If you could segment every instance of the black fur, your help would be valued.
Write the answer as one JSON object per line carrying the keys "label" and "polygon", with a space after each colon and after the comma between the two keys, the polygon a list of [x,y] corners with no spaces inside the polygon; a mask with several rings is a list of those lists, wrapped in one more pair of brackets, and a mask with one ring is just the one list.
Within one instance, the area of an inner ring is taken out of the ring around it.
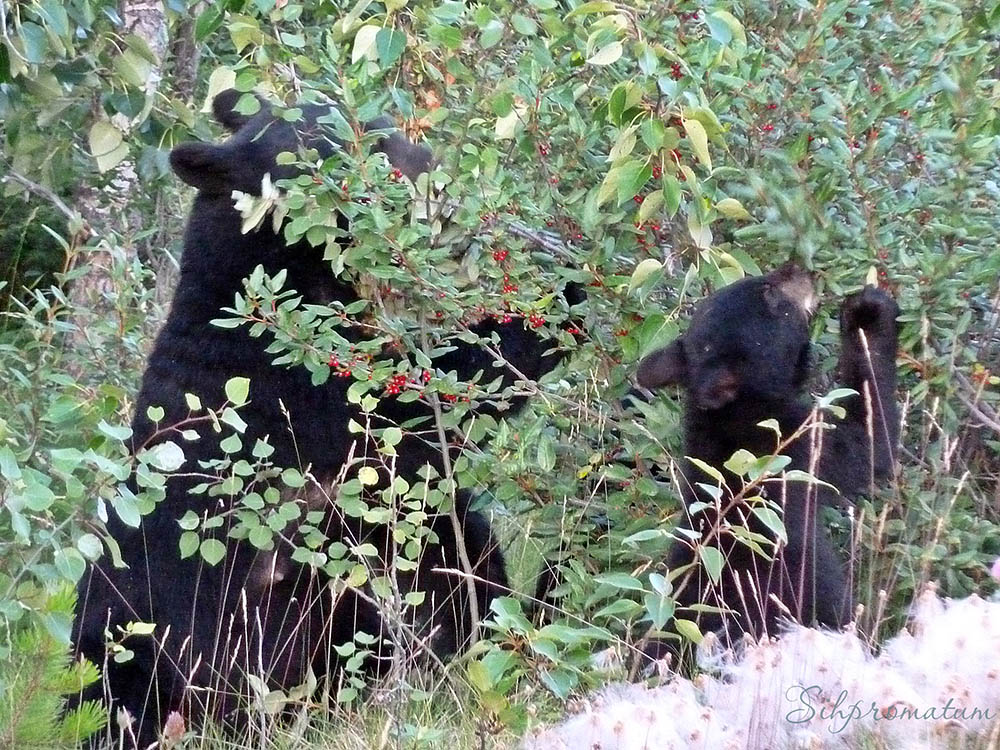
{"label": "black fur", "polygon": [[[765,276],[742,280],[711,295],[699,305],[687,332],[672,344],[645,357],[638,369],[639,384],[649,388],[679,384],[687,395],[684,416],[685,454],[719,468],[741,447],[759,456],[770,455],[777,446],[774,431],[757,426],[762,420],[777,419],[783,437],[789,437],[809,418],[811,407],[805,397],[809,371],[808,319],[814,295],[808,274],[790,265]],[[782,504],[788,540],[772,563],[723,532],[709,541],[722,550],[727,562],[720,581],[713,585],[702,567],[696,564],[676,579],[678,603],[687,607],[699,602],[732,610],[723,614],[683,610],[677,616],[698,620],[702,631],[721,631],[726,635],[775,633],[778,620],[787,615],[801,622],[837,627],[851,619],[851,606],[843,566],[826,531],[817,522],[817,504],[836,502],[835,493],[799,482],[767,483],[768,496]],[[840,313],[842,350],[839,369],[842,384],[860,393],[839,402],[848,412],[842,421],[826,416],[836,429],[811,431],[782,451],[792,459],[788,469],[810,470],[813,440],[820,447],[816,474],[849,497],[869,489],[875,479],[891,475],[898,436],[898,418],[895,404],[897,333],[898,306],[887,293],[868,287],[844,300]],[[714,483],[709,476],[685,460],[684,504],[712,500],[693,483]],[[681,525],[698,531],[704,540],[719,523],[717,513],[689,513]],[[749,516],[747,505],[740,502],[723,520],[772,537],[763,525]],[[671,572],[695,562],[690,543],[675,542],[668,564]],[[739,490],[739,479],[726,471],[728,486]],[[862,345],[860,332],[866,336],[871,365]],[[865,408],[867,392],[873,409]],[[869,439],[869,417],[874,441]]]}
{"label": "black fur", "polygon": [[[331,647],[351,640],[357,630],[377,635],[387,628],[376,609],[351,589],[335,591],[324,580],[291,560],[288,545],[263,554],[247,544],[230,544],[226,560],[212,568],[197,557],[179,560],[180,517],[187,511],[219,513],[218,499],[187,492],[200,478],[176,476],[167,482],[166,497],[136,530],[112,515],[107,525],[129,567],[117,570],[105,557],[80,582],[74,638],[78,651],[99,665],[105,663],[105,627],[115,636],[127,621],[156,622],[154,638],[131,637],[125,642],[136,654],[127,664],[106,663],[112,713],[121,706],[133,716],[140,748],[153,741],[169,711],[179,710],[190,720],[206,714],[227,719],[247,690],[243,668],[267,675],[270,686],[286,688],[303,683],[310,667],[319,679],[337,667]],[[189,415],[183,394],[196,393],[208,409],[224,404],[224,383],[234,376],[250,377],[250,404],[240,412],[248,425],[242,442],[247,459],[256,439],[268,435],[277,467],[307,466],[328,485],[338,475],[354,439],[346,430],[349,418],[361,419],[345,395],[351,379],[335,378],[316,388],[304,367],[272,367],[267,337],[251,338],[246,328],[224,329],[211,325],[258,264],[271,274],[287,268],[286,288],[297,289],[306,304],[357,300],[353,286],[333,276],[320,251],[304,242],[290,248],[268,225],[243,236],[230,193],[235,189],[258,194],[264,173],[277,179],[293,173],[275,163],[275,155],[306,143],[328,157],[335,148],[315,122],[326,107],[307,106],[304,121],[293,124],[274,117],[267,106],[250,118],[232,110],[240,95],[230,90],[216,97],[216,118],[235,134],[222,144],[186,143],[173,150],[170,161],[179,178],[199,189],[187,226],[180,278],[169,316],[147,364],[133,422],[134,450],[163,439],[145,413],[154,404],[166,409],[161,425],[173,425]],[[441,543],[425,547],[414,581],[402,585],[426,591],[425,603],[416,609],[414,625],[440,657],[459,650],[472,635],[466,581],[430,570],[435,567],[461,568],[453,529],[447,512],[427,522]],[[465,545],[479,579],[475,587],[479,614],[487,614],[492,599],[506,592],[505,562],[484,516],[468,509],[468,496],[459,493],[458,508]],[[558,356],[543,354],[551,346],[517,320],[508,324],[483,323],[479,334],[499,333],[503,356],[529,378],[538,378],[557,363]],[[343,518],[318,488],[299,498],[307,509],[326,509],[325,531],[330,541],[371,542],[386,556],[391,556],[388,528]],[[507,385],[514,381],[509,371],[492,369],[492,358],[479,347],[464,345],[434,362],[436,367],[468,379],[482,369],[490,380],[502,372]],[[413,178],[430,167],[430,153],[395,134],[378,144],[398,169]],[[398,447],[398,473],[411,479],[426,463],[441,469],[441,454],[425,441],[409,436]],[[221,457],[216,434],[201,423],[199,441],[185,443],[186,462],[180,473],[198,472],[200,461]],[[428,406],[386,399],[383,413],[396,422],[431,414]],[[99,688],[84,697],[99,697]]]}

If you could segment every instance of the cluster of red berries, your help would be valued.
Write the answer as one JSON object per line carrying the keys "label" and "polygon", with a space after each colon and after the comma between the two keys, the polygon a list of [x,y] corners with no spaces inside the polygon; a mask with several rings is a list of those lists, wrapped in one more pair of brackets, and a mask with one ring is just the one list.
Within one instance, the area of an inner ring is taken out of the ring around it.
{"label": "cluster of red berries", "polygon": [[529,325],[533,328],[537,328],[545,324],[546,321],[544,317],[536,313],[529,314],[528,321]]}
{"label": "cluster of red berries", "polygon": [[640,204],[644,201],[644,196],[642,195],[636,194],[638,195],[633,196],[633,200],[636,204]]}
{"label": "cluster of red berries", "polygon": [[[391,377],[388,382],[386,388],[386,395],[396,395],[400,393],[402,389],[406,386],[408,379],[405,374],[396,374]],[[408,382],[415,382],[411,378]]]}
{"label": "cluster of red berries", "polygon": [[550,149],[550,144],[540,143],[538,146],[538,151],[541,156],[548,156]]}
{"label": "cluster of red berries", "polygon": [[671,66],[671,71],[670,75],[673,80],[680,80],[684,75],[679,62],[674,62]]}
{"label": "cluster of red berries", "polygon": [[509,276],[505,274],[503,280],[502,294],[507,294],[514,293],[518,291],[518,286],[510,282]]}
{"label": "cluster of red berries", "polygon": [[661,231],[661,224],[654,222],[644,223],[635,222],[634,225],[637,230],[642,233],[636,239],[637,244],[644,249],[649,249],[650,245],[650,240],[646,238],[645,231],[650,230],[653,234],[652,242],[655,246],[656,240],[664,238],[665,230]]}
{"label": "cluster of red berries", "polygon": [[334,374],[339,377],[350,377],[354,366],[363,363],[370,363],[373,357],[371,354],[353,354],[348,362],[342,362],[336,354],[331,354],[328,363],[329,367],[338,370]]}
{"label": "cluster of red berries", "polygon": [[767,109],[770,110],[776,110],[778,105],[777,104],[772,102],[767,105]]}
{"label": "cluster of red berries", "polygon": [[689,13],[679,13],[678,16],[681,20],[687,21],[692,20],[696,20],[699,15],[699,10],[695,10]]}
{"label": "cluster of red berries", "polygon": [[662,171],[661,167],[657,165],[652,168],[652,177],[655,179],[660,179],[662,175]]}
{"label": "cluster of red berries", "polygon": [[773,124],[769,123],[768,123],[763,126],[762,127],[762,131],[765,132],[770,132],[774,130],[774,128]]}
{"label": "cluster of red berries", "polygon": [[502,263],[507,258],[509,254],[509,250],[503,249],[505,250],[500,250],[494,251],[492,255],[495,262]]}

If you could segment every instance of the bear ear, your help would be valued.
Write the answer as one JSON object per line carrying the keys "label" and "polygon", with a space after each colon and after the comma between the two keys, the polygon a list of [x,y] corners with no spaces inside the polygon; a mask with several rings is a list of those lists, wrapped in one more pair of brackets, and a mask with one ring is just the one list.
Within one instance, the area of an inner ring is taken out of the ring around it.
{"label": "bear ear", "polygon": [[[406,177],[415,182],[418,176],[430,170],[432,155],[429,148],[413,143],[397,130],[376,145],[375,150],[385,153],[393,167],[400,170]],[[384,130],[392,128],[393,124],[389,118],[383,116],[365,124],[365,130],[371,130],[375,129]]]}
{"label": "bear ear", "polygon": [[811,274],[792,262],[787,262],[767,276],[767,285],[765,289],[765,295],[771,309],[775,310],[780,302],[780,298],[775,296],[775,292],[798,307],[806,318],[810,318],[817,306],[818,302]]}
{"label": "bear ear", "polygon": [[387,155],[391,164],[402,172],[406,177],[415,182],[418,176],[430,170],[432,155],[429,148],[411,142],[399,132],[395,132],[379,144],[379,149]]}
{"label": "bear ear", "polygon": [[[236,132],[250,120],[250,116],[238,112],[234,109],[244,93],[231,88],[219,92],[212,100],[212,107],[213,115],[217,121],[230,132]],[[264,102],[257,97],[263,107]]]}
{"label": "bear ear", "polygon": [[232,156],[225,147],[213,144],[192,142],[178,145],[170,152],[170,161],[172,169],[185,183],[205,192],[218,193],[226,193],[235,188],[229,166],[232,162]]}
{"label": "bear ear", "polygon": [[669,385],[682,383],[685,379],[687,374],[687,364],[681,339],[677,339],[671,344],[650,354],[639,363],[637,374],[637,379],[640,386],[649,389],[654,389]]}

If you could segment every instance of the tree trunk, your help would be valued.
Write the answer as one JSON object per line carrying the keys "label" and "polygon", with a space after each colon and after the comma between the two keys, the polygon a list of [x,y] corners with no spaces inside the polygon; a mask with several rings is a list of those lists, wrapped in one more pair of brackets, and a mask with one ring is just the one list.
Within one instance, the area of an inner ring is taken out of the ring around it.
{"label": "tree trunk", "polygon": [[[73,282],[69,294],[73,309],[73,326],[69,346],[81,357],[69,367],[78,376],[82,374],[82,362],[100,360],[104,357],[102,337],[96,333],[103,328],[92,324],[115,316],[113,266],[127,264],[137,256],[133,234],[140,229],[138,212],[132,210],[136,196],[143,194],[133,157],[129,155],[111,170],[103,188],[85,187],[77,193],[75,206],[99,242],[79,249],[73,264],[84,271]],[[143,40],[156,59],[145,82],[146,105],[138,116],[131,120],[121,114],[112,118],[112,124],[121,131],[126,143],[131,133],[148,117],[158,91],[167,49],[167,21],[163,5],[159,0],[122,0],[120,8],[126,34],[133,34]]]}

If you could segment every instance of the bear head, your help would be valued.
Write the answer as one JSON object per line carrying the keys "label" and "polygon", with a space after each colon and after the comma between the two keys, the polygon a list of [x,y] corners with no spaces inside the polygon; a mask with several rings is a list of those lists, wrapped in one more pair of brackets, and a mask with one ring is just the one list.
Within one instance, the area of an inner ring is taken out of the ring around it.
{"label": "bear head", "polygon": [[[276,156],[282,152],[297,152],[300,147],[316,148],[321,158],[332,156],[342,144],[332,135],[331,128],[323,123],[324,116],[329,116],[333,105],[315,104],[304,105],[301,119],[290,122],[276,115],[264,100],[257,113],[249,116],[237,112],[234,108],[243,94],[231,88],[220,93],[212,101],[214,118],[233,135],[222,144],[193,142],[180,144],[170,154],[171,167],[181,179],[204,194],[229,197],[233,189],[260,196],[262,179],[267,172],[274,180],[296,176],[297,168],[293,165],[277,165]],[[382,139],[374,149],[385,153],[391,163],[411,180],[430,169],[431,155],[429,149],[412,143],[397,132]],[[366,130],[391,128],[391,122],[384,116],[364,125]]]}
{"label": "bear head", "polygon": [[796,265],[788,264],[764,276],[743,279],[714,293],[699,304],[687,331],[671,344],[645,357],[640,363],[637,376],[640,386],[652,389],[678,384],[687,392],[690,406],[707,411],[721,409],[733,403],[751,401],[769,403],[785,401],[801,392],[808,378],[809,366],[809,319],[816,305],[816,296],[810,275]]}

